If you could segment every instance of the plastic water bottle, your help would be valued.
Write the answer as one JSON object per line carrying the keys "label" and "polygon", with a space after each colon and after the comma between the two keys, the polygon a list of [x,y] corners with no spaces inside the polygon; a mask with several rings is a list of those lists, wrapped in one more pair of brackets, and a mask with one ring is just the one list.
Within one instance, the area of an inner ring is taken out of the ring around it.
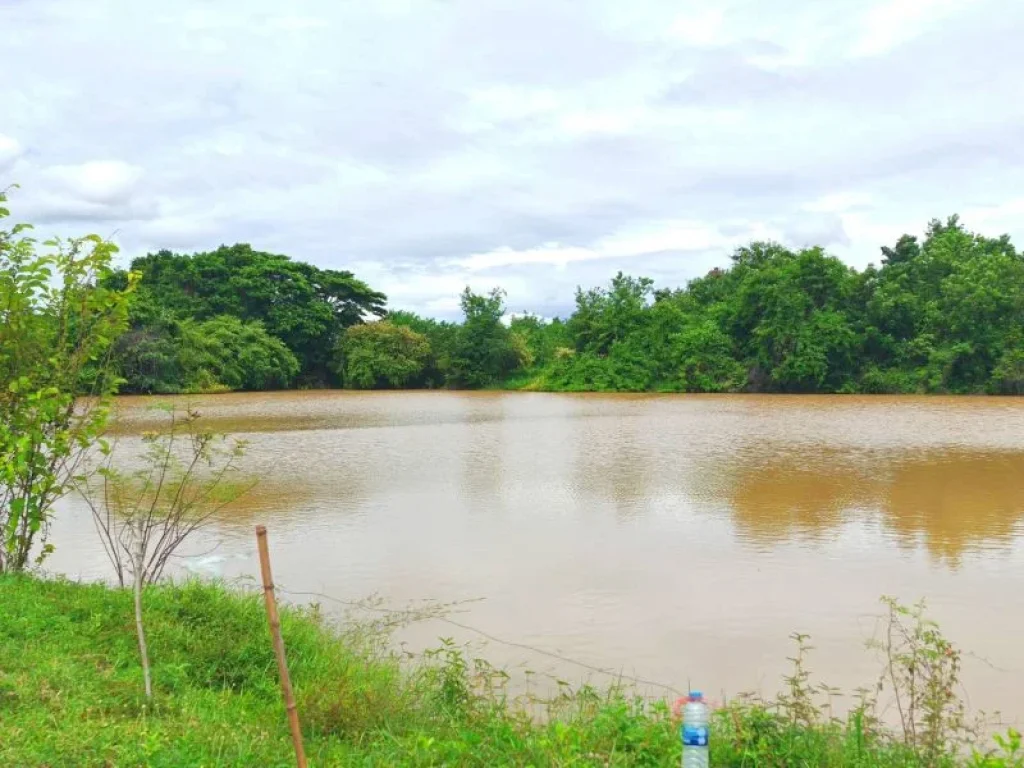
{"label": "plastic water bottle", "polygon": [[682,761],[682,768],[709,768],[709,709],[700,691],[691,691],[685,702],[681,732],[683,746]]}

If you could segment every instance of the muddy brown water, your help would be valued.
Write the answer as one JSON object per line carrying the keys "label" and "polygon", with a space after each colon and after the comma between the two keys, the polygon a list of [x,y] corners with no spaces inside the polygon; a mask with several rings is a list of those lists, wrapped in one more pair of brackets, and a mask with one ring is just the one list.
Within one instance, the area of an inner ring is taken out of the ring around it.
{"label": "muddy brown water", "polygon": [[[207,576],[252,577],[257,573],[253,526],[268,525],[277,581],[294,592],[319,592],[347,601],[378,594],[387,606],[403,607],[423,600],[468,601],[453,618],[497,637],[680,689],[692,684],[714,694],[777,690],[794,630],[811,634],[814,676],[848,691],[876,680],[880,660],[863,646],[877,631],[883,593],[912,601],[923,597],[949,637],[973,654],[965,661],[965,686],[973,709],[1001,710],[1007,723],[1024,720],[1024,399],[954,398],[566,395],[514,393],[347,393],[334,391],[242,394],[190,398],[209,426],[249,440],[243,471],[260,485],[197,540],[182,567]],[[109,572],[85,506],[69,497],[59,510],[48,569],[82,578],[102,578]],[[487,641],[479,653],[498,664],[573,681],[609,682],[605,675],[519,647]],[[125,397],[118,400],[119,451],[138,451],[139,433],[153,421],[152,399]],[[472,632],[431,621],[403,630],[400,639],[422,649],[443,636],[480,642]]]}

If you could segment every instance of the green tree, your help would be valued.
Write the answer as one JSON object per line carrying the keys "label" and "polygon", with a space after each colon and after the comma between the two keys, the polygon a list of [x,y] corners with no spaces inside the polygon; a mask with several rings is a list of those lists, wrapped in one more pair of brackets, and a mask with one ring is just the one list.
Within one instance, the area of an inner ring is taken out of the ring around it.
{"label": "green tree", "polygon": [[514,317],[510,322],[509,327],[513,334],[522,340],[529,352],[530,364],[542,367],[551,363],[560,349],[572,346],[572,340],[565,323],[558,318],[548,321],[534,315],[527,314]]}
{"label": "green tree", "polygon": [[955,215],[943,220],[931,220],[922,243],[907,234],[901,237],[894,248],[883,248],[883,266],[874,276],[866,306],[870,343],[866,351],[873,361],[866,383],[867,388],[894,391],[977,392],[989,390],[1003,391],[1005,385],[992,379],[998,366],[1000,379],[1011,369],[1012,351],[1018,347],[1024,326],[1024,263],[1006,236],[988,238],[969,232]]}
{"label": "green tree", "polygon": [[477,388],[492,385],[524,364],[523,345],[516,342],[510,330],[502,321],[505,312],[504,293],[501,289],[494,289],[486,295],[475,294],[467,286],[461,297],[461,305],[465,318],[455,335],[449,371],[449,382],[456,387]]}
{"label": "green tree", "polygon": [[615,342],[621,342],[632,332],[640,328],[648,318],[647,309],[653,291],[653,281],[648,278],[633,278],[620,272],[612,279],[610,289],[595,288],[585,292],[578,288],[576,295],[576,310],[568,322],[568,329],[579,351],[593,352],[599,355],[607,354]]}
{"label": "green tree", "polygon": [[402,388],[416,385],[422,381],[422,377],[431,353],[430,344],[426,335],[417,332],[405,325],[396,325],[386,320],[349,327],[337,347],[334,363],[335,369],[347,387],[358,389]]}
{"label": "green tree", "polygon": [[243,322],[236,317],[224,315],[203,322],[185,321],[181,327],[181,344],[179,353],[186,390],[198,391],[204,389],[255,390],[286,388],[298,372],[300,364],[286,345],[276,337],[269,335],[260,322]]}
{"label": "green tree", "polygon": [[429,344],[430,351],[422,373],[422,386],[429,388],[439,388],[445,386],[449,379],[452,355],[459,326],[454,323],[421,317],[409,311],[391,311],[386,318],[394,325],[406,327],[426,337]]}
{"label": "green tree", "polygon": [[734,356],[732,340],[713,321],[705,320],[685,327],[671,337],[671,341],[677,362],[680,390],[686,392],[732,392],[741,390],[745,384],[746,369]]}
{"label": "green tree", "polygon": [[[30,563],[34,547],[39,546],[38,562],[52,550],[46,541],[54,502],[67,492],[88,451],[96,445],[108,418],[108,397],[118,384],[109,364],[109,349],[127,325],[127,300],[134,278],[127,276],[120,290],[102,286],[117,247],[95,235],[64,241],[52,240],[40,245],[25,234],[27,225],[16,225],[10,229],[0,229],[0,538],[0,572],[22,570]],[[0,223],[10,215],[0,194]]]}
{"label": "green tree", "polygon": [[1024,345],[1004,351],[992,374],[990,386],[991,391],[997,394],[1024,395]]}
{"label": "green tree", "polygon": [[131,331],[123,335],[114,349],[118,368],[125,380],[121,391],[141,393],[168,393],[240,390],[262,390],[288,387],[299,371],[299,362],[284,343],[268,333],[259,322],[244,322],[230,315],[224,315],[201,322],[165,318],[160,322]]}
{"label": "green tree", "polygon": [[301,376],[306,382],[323,384],[331,381],[330,356],[343,330],[361,322],[368,316],[384,316],[386,296],[371,289],[348,271],[321,269],[309,264],[293,261],[286,256],[257,251],[244,243],[208,252],[183,255],[162,251],[134,260],[131,267],[142,275],[132,317],[134,329],[147,327],[168,314],[179,320],[204,321],[227,314],[246,322],[260,321],[268,333],[284,342],[299,361]]}
{"label": "green tree", "polygon": [[[919,392],[1018,392],[1019,350],[1024,342],[1024,259],[1006,236],[989,238],[968,231],[956,216],[930,221],[923,238],[906,234],[882,250],[880,265],[856,271],[818,247],[793,250],[774,242],[753,242],[734,251],[729,267],[715,269],[679,289],[655,288],[652,279],[617,274],[607,286],[577,291],[575,309],[568,318],[546,321],[528,314],[506,321],[503,292],[462,293],[463,322],[453,324],[394,310],[376,330],[346,331],[383,312],[383,298],[348,273],[322,270],[240,245],[185,257],[161,251],[134,262],[145,274],[132,312],[133,328],[118,344],[117,357],[129,392],[276,386],[293,378],[286,363],[250,377],[227,360],[217,364],[203,355],[233,355],[242,335],[237,326],[219,329],[216,346],[193,343],[198,325],[226,316],[261,324],[269,335],[284,342],[298,358],[301,384],[340,382],[359,387],[483,387],[504,384],[515,388],[616,391]],[[253,341],[253,359],[276,358]],[[109,278],[110,289],[124,286],[125,274]],[[426,357],[420,357],[421,341],[395,327],[426,338]]]}
{"label": "green tree", "polygon": [[853,270],[817,247],[793,252],[773,243],[757,243],[739,250],[733,258],[738,279],[726,325],[747,363],[749,383],[751,389],[790,392],[837,391],[857,373],[857,346],[859,339],[854,321],[857,280]]}

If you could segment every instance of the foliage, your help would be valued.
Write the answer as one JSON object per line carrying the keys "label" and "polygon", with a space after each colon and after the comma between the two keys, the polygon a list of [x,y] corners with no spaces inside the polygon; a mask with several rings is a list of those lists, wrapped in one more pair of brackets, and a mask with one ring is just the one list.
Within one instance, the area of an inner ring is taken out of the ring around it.
{"label": "foliage", "polygon": [[[153,702],[146,703],[134,682],[139,674],[137,651],[123,618],[131,608],[131,594],[101,586],[0,576],[0,711],[3,717],[1,764],[65,766],[289,765],[293,760],[262,606],[257,595],[242,595],[215,584],[156,585],[148,590],[148,623],[157,685]],[[383,649],[377,628],[349,622],[336,629],[326,624],[316,607],[282,609],[282,629],[311,765],[414,766],[659,766],[680,764],[679,724],[664,701],[647,701],[623,689],[567,688],[544,700],[514,699],[504,686],[508,676],[446,640],[435,650],[407,664]],[[887,732],[871,715],[873,702],[864,700],[844,719],[818,700],[831,694],[811,682],[804,666],[807,647],[805,641],[786,693],[775,701],[742,697],[713,711],[711,762],[717,766],[782,766],[887,768],[938,767],[967,764],[975,768],[1022,768],[1021,736],[1011,729],[990,748],[977,745],[966,756],[947,751],[930,760],[898,733]]]}
{"label": "foliage", "polygon": [[504,292],[496,288],[486,295],[475,294],[467,286],[461,297],[461,305],[465,320],[455,333],[447,377],[449,383],[459,388],[478,388],[492,385],[522,366],[528,360],[526,347],[501,320],[505,313]]}
{"label": "foliage", "polygon": [[451,366],[451,359],[458,327],[456,324],[418,316],[414,313],[405,311],[393,311],[388,314],[388,321],[395,325],[409,328],[427,338],[429,351],[422,373],[422,385],[428,388],[437,388],[445,386]]}
{"label": "foliage", "polygon": [[430,354],[430,343],[427,337],[407,326],[384,321],[352,326],[345,331],[337,348],[334,367],[346,387],[357,389],[403,388],[422,384],[424,373]]}
{"label": "foliage", "polygon": [[142,437],[144,449],[140,467],[128,473],[116,469],[117,444],[108,451],[103,466],[91,477],[76,485],[92,512],[119,585],[125,587],[136,574],[144,587],[153,584],[162,578],[170,558],[189,536],[209,523],[214,515],[246,490],[231,481],[245,448],[245,442],[199,428],[200,413],[193,409],[180,410],[172,406],[159,405],[153,407],[167,416],[159,429],[145,432]]}
{"label": "foliage", "polygon": [[[133,313],[133,330],[123,341],[118,355],[130,391],[178,391],[208,387],[247,388],[287,386],[290,376],[258,376],[260,383],[237,384],[203,366],[200,385],[188,379],[179,359],[184,325],[225,315],[263,323],[268,334],[284,342],[299,361],[299,385],[341,382],[350,387],[496,387],[575,391],[762,392],[797,393],[1024,393],[1024,260],[1006,236],[991,238],[970,232],[954,217],[930,222],[922,239],[907,234],[881,249],[881,263],[858,272],[818,247],[793,250],[773,242],[753,242],[735,250],[728,268],[717,268],[677,290],[656,287],[651,279],[618,273],[606,287],[577,288],[574,311],[566,318],[506,317],[503,291],[480,295],[466,289],[461,298],[463,321],[454,324],[393,310],[381,330],[346,333],[368,315],[383,315],[383,298],[346,272],[322,270],[240,245],[190,257],[161,252],[133,262],[144,275]],[[395,332],[390,327],[408,328],[426,339],[426,348]],[[360,361],[347,373],[347,359]]]}
{"label": "foliage", "polygon": [[244,322],[230,315],[221,315],[205,321],[167,319],[160,324],[129,332],[120,339],[115,349],[115,358],[126,381],[121,392],[155,394],[277,389],[287,387],[299,372],[299,362],[284,343],[268,333],[259,321]]}
{"label": "foliage", "polygon": [[673,348],[674,362],[678,367],[679,377],[678,382],[680,392],[723,392],[740,391],[745,383],[746,371],[740,362],[736,360],[732,341],[716,323],[708,320],[686,326],[671,337],[670,342]]}
{"label": "foliage", "polygon": [[259,321],[245,322],[231,316],[218,316],[201,323],[187,322],[182,325],[180,358],[186,384],[185,391],[202,390],[204,381],[212,381],[225,388],[235,390],[257,390],[285,388],[299,371],[299,362],[284,343],[267,333]]}
{"label": "foliage", "polygon": [[543,367],[552,363],[559,355],[559,350],[571,347],[573,343],[566,324],[558,318],[548,322],[534,315],[521,315],[511,319],[509,327],[513,334],[522,340],[528,351],[529,366]]}
{"label": "foliage", "polygon": [[[68,489],[82,459],[102,433],[108,416],[107,396],[115,390],[117,383],[107,359],[110,347],[126,326],[128,293],[135,278],[127,279],[122,289],[102,287],[117,247],[93,235],[67,241],[53,240],[44,243],[44,253],[22,224],[0,231],[0,572],[23,570],[30,562],[33,546],[42,545],[36,560],[40,561],[51,551],[46,541],[52,506]],[[9,215],[0,194],[0,222]],[[90,398],[76,400],[81,393]]]}
{"label": "foliage", "polygon": [[653,287],[653,281],[647,278],[634,279],[620,272],[612,279],[610,290],[597,288],[584,292],[581,288],[576,291],[576,310],[568,322],[568,330],[575,343],[577,350],[602,355],[609,353],[616,342],[624,342],[629,335],[643,329],[649,316],[648,303]]}
{"label": "foliage", "polygon": [[133,588],[135,623],[140,653],[146,698],[152,698],[151,673],[143,614],[143,591],[162,577],[168,563],[187,538],[211,522],[214,514],[240,495],[240,491],[227,485],[226,480],[245,448],[239,440],[224,447],[226,437],[196,429],[199,413],[191,409],[180,415],[173,407],[167,407],[168,421],[164,430],[144,433],[143,467],[127,475],[114,467],[115,451],[109,451],[107,461],[91,479],[99,479],[98,488],[87,480],[77,487],[90,507],[103,547],[114,569],[119,585],[124,588],[129,577]]}
{"label": "foliage", "polygon": [[[330,354],[343,330],[362,321],[367,316],[383,316],[385,295],[374,291],[348,271],[323,269],[279,255],[257,251],[244,243],[207,252],[184,255],[163,251],[133,260],[131,268],[142,275],[132,311],[133,331],[148,334],[137,338],[152,346],[152,329],[167,330],[170,321],[204,323],[226,315],[237,319],[251,329],[257,321],[270,336],[282,342],[297,360],[303,382],[323,384],[330,381]],[[273,371],[255,376],[258,387],[219,380],[227,388],[269,388],[286,386],[294,375],[281,377],[290,366],[277,359]],[[127,376],[131,388],[141,391],[158,391],[144,381]],[[162,389],[188,389],[187,381],[162,380]],[[166,354],[161,347],[147,361],[158,366]],[[110,277],[112,285],[123,279],[120,274]],[[125,374],[133,374],[139,367],[127,366]]]}
{"label": "foliage", "polygon": [[909,608],[886,596],[883,600],[889,611],[885,636],[873,644],[884,653],[886,665],[878,690],[884,690],[886,684],[890,685],[900,718],[904,741],[930,763],[956,749],[960,739],[972,733],[966,718],[965,709],[956,689],[960,679],[961,653],[940,632],[937,624],[925,617],[923,603]]}
{"label": "foliage", "polygon": [[[882,250],[882,265],[857,272],[817,247],[794,251],[775,243],[756,242],[735,251],[729,269],[715,269],[680,290],[655,290],[651,281],[618,274],[607,289],[578,290],[575,310],[566,323],[576,355],[538,355],[534,371],[517,379],[516,386],[551,390],[732,392],[883,392],[1024,393],[1024,259],[1005,236],[993,239],[968,232],[956,217],[930,222],[923,243],[908,234]],[[547,349],[554,349],[563,330],[552,324]],[[532,345],[541,350],[537,328],[530,328]]]}

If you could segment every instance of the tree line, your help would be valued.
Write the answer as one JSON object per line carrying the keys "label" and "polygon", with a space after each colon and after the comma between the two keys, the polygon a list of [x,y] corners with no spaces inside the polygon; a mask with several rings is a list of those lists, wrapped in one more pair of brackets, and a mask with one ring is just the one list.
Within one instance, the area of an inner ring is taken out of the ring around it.
{"label": "tree line", "polygon": [[386,298],[346,271],[327,270],[239,245],[188,255],[163,251],[134,260],[129,271],[111,273],[105,284],[114,288],[138,275],[128,331],[115,343],[114,355],[124,391],[161,393],[338,386],[360,389],[405,388],[504,388],[564,391],[765,392],[796,393],[1024,393],[1024,259],[1007,236],[992,238],[971,232],[954,216],[929,223],[923,238],[907,235],[881,250],[880,265],[857,271],[819,247],[794,250],[772,242],[755,242],[734,251],[729,264],[676,289],[656,287],[650,279],[617,274],[607,286],[576,291],[575,309],[567,318],[507,317],[504,292],[474,293],[467,288],[461,296],[462,322],[445,322],[386,307]]}
{"label": "tree line", "polygon": [[650,279],[617,274],[606,287],[577,290],[574,311],[566,318],[508,317],[503,291],[462,292],[462,321],[444,322],[386,308],[386,297],[347,271],[322,269],[240,244],[190,256],[163,251],[135,259],[128,270],[113,268],[116,246],[94,235],[39,243],[25,224],[8,225],[4,194],[0,196],[0,572],[23,569],[49,554],[45,542],[53,503],[77,484],[89,452],[110,450],[101,438],[116,392],[168,393],[334,386],[357,388],[504,388],[561,391],[968,393],[1024,394],[1024,259],[1007,236],[991,238],[967,231],[956,216],[930,222],[922,240],[906,234],[882,251],[881,264],[857,271],[818,247],[793,250],[768,241],[737,248],[729,264],[676,289],[657,288]]}

